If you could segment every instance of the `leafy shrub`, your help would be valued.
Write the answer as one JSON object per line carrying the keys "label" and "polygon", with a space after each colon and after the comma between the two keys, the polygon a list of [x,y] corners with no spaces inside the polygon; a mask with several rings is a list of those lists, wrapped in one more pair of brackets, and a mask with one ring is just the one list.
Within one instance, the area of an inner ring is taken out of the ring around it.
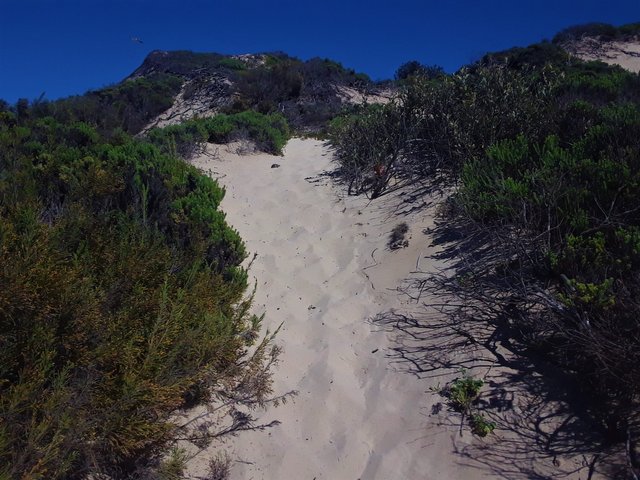
{"label": "leafy shrub", "polygon": [[297,99],[300,95],[303,84],[303,79],[300,62],[290,61],[281,61],[268,68],[257,68],[242,73],[238,80],[237,87],[241,97],[245,103],[246,107],[254,107],[261,113],[266,114],[278,111],[280,103]]}
{"label": "leafy shrub", "polygon": [[157,73],[150,76],[126,80],[116,85],[89,92],[81,96],[75,96],[51,102],[38,99],[30,105],[25,99],[15,107],[20,116],[24,118],[31,113],[36,118],[51,117],[64,124],[79,122],[95,127],[99,134],[108,137],[119,131],[135,134],[141,131],[151,120],[171,106],[182,85],[182,79],[174,75],[161,73]]}
{"label": "leafy shrub", "polygon": [[[27,478],[75,479],[101,475],[126,479],[142,466],[156,464],[180,432],[171,419],[194,398],[201,402],[221,393],[233,398],[236,387],[252,402],[262,403],[270,387],[267,367],[273,354],[267,339],[255,347],[257,356],[247,357],[247,351],[256,341],[261,320],[248,313],[250,302],[246,297],[247,275],[240,265],[246,254],[240,236],[227,225],[219,206],[225,191],[193,167],[123,133],[107,140],[85,123],[62,124],[51,118],[38,118],[32,113],[19,121],[9,113],[0,117],[0,307],[0,476]],[[171,478],[179,474],[182,459],[175,457],[161,467],[157,476]],[[199,128],[189,129],[189,135],[201,135]]]}
{"label": "leafy shrub", "polygon": [[479,396],[481,388],[484,384],[483,380],[475,379],[466,372],[463,372],[463,376],[454,380],[451,385],[449,385],[445,391],[445,394],[449,400],[453,408],[458,411],[463,413],[468,411]]}
{"label": "leafy shrub", "polygon": [[616,100],[621,96],[627,101],[635,97],[637,100],[636,90],[640,84],[637,76],[617,66],[612,67],[597,61],[577,64],[568,70],[562,84],[558,87],[561,93],[571,92],[573,96],[578,95],[582,98],[598,105],[604,106]]}
{"label": "leafy shrub", "polygon": [[484,415],[475,411],[474,405],[479,398],[481,389],[485,383],[482,380],[474,378],[468,372],[462,371],[462,377],[456,379],[444,388],[441,392],[448,400],[451,407],[458,412],[462,413],[463,417],[468,416],[472,431],[476,435],[484,437],[493,432],[496,427],[495,423],[486,420]]}
{"label": "leafy shrub", "polygon": [[531,70],[532,67],[537,68],[541,68],[550,65],[561,67],[570,62],[570,55],[561,47],[553,43],[543,42],[530,45],[526,47],[515,47],[504,51],[491,53],[487,54],[480,60],[479,65],[488,66],[499,64],[505,65],[510,69],[522,71]]}
{"label": "leafy shrub", "polygon": [[472,432],[477,435],[481,437],[485,437],[490,434],[495,430],[496,426],[494,422],[487,421],[485,417],[481,414],[474,414],[470,417],[470,421],[472,428]]}
{"label": "leafy shrub", "polygon": [[132,75],[132,77],[145,76],[152,72],[175,75],[186,78],[190,78],[197,72],[207,71],[208,72],[214,72],[221,68],[227,68],[233,70],[242,70],[244,65],[241,61],[232,58],[218,53],[204,53],[189,51],[161,51],[157,50],[150,53],[145,59],[143,63]]}
{"label": "leafy shrub", "polygon": [[289,137],[289,128],[286,120],[282,115],[278,114],[262,115],[256,112],[250,111],[246,111],[232,116],[232,120],[238,129],[247,133],[249,138],[255,141],[258,147],[270,153],[281,154],[284,147]]}
{"label": "leafy shrub", "polygon": [[396,162],[402,154],[405,144],[405,140],[410,133],[411,126],[401,123],[400,118],[401,113],[394,105],[365,105],[356,110],[356,113],[334,119],[330,125],[330,141],[334,150],[341,161],[341,168],[342,174],[349,183],[349,193],[370,192],[372,197],[380,195],[384,190],[390,178],[394,175]]}
{"label": "leafy shrub", "polygon": [[166,153],[176,153],[184,158],[192,156],[203,142],[226,143],[238,137],[243,137],[253,140],[259,149],[274,154],[281,154],[290,134],[288,124],[284,117],[278,114],[265,115],[251,111],[247,111],[231,115],[221,114],[210,118],[189,120],[180,124],[151,130],[148,135],[150,141],[161,148]]}
{"label": "leafy shrub", "polygon": [[[355,192],[370,192],[374,197],[383,193],[391,179],[410,179],[428,176],[443,179],[458,176],[464,162],[481,158],[488,147],[498,141],[525,134],[537,139],[552,131],[555,124],[551,107],[547,100],[558,77],[551,71],[539,77],[497,66],[479,67],[464,69],[452,76],[429,80],[419,76],[410,78],[398,102],[360,109],[333,122],[330,128],[330,141],[335,149],[339,161]],[[372,177],[373,166],[384,165],[385,175],[381,178]]]}
{"label": "leafy shrub", "polygon": [[441,77],[445,75],[444,70],[440,67],[435,65],[433,66],[426,66],[417,61],[413,60],[402,64],[397,70],[395,74],[395,80],[404,80],[414,76],[421,76],[430,79]]}

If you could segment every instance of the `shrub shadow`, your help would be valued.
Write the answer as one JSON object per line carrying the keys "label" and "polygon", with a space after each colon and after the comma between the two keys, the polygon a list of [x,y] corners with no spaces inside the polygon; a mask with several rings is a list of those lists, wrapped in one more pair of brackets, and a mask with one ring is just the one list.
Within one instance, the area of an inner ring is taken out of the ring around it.
{"label": "shrub shadow", "polygon": [[[484,380],[485,385],[477,407],[488,420],[496,424],[495,433],[483,440],[475,439],[470,443],[453,441],[453,448],[458,454],[461,463],[499,478],[511,479],[592,478],[599,476],[614,478],[626,478],[625,457],[620,448],[607,444],[592,416],[587,401],[578,394],[574,378],[568,376],[518,341],[520,333],[509,319],[510,309],[493,310],[486,305],[469,303],[463,296],[454,296],[448,289],[450,272],[463,273],[468,270],[474,259],[489,255],[500,255],[500,248],[484,234],[470,234],[465,225],[454,225],[442,223],[429,233],[438,250],[433,258],[447,265],[447,271],[435,274],[415,271],[398,290],[408,301],[407,309],[382,312],[369,321],[375,328],[387,332],[391,343],[387,356],[391,365],[399,371],[413,375],[422,381],[440,384],[448,382],[463,369]],[[437,403],[431,413],[451,427],[461,420]]]}

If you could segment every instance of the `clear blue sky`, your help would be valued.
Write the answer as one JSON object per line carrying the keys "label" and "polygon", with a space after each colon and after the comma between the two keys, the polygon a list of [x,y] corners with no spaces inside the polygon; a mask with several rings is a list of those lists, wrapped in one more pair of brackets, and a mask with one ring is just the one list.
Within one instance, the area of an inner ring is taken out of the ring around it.
{"label": "clear blue sky", "polygon": [[[439,64],[449,72],[487,52],[535,42],[552,36],[566,26],[593,21],[619,24],[640,21],[640,0],[371,0],[367,1],[333,0],[300,1],[278,0],[171,0],[0,0],[0,97],[13,103],[18,97],[35,98],[45,91],[48,99],[79,93],[120,81],[137,67],[151,50],[187,49],[201,52],[242,53],[281,50],[304,59],[316,56],[329,57],[376,79],[390,78],[401,63],[414,59],[427,64]],[[130,41],[132,36],[142,38],[143,45]]]}

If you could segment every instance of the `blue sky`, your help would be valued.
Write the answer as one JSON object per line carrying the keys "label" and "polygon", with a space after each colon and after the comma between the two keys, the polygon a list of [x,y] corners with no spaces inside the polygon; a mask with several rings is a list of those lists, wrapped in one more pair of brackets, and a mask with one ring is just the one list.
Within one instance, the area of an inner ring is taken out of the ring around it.
{"label": "blue sky", "polygon": [[[152,49],[186,49],[205,52],[242,53],[280,50],[304,59],[316,56],[332,58],[375,79],[390,78],[401,63],[415,59],[427,64],[438,64],[450,72],[487,52],[535,42],[552,36],[566,26],[593,21],[619,24],[640,21],[640,0],[491,0],[477,1],[467,0],[305,1],[275,0],[216,1],[194,0],[0,0],[0,97],[13,103],[18,97],[35,98],[45,91],[48,99],[80,93],[119,81],[135,69]],[[142,38],[144,44],[132,43],[131,36]]]}

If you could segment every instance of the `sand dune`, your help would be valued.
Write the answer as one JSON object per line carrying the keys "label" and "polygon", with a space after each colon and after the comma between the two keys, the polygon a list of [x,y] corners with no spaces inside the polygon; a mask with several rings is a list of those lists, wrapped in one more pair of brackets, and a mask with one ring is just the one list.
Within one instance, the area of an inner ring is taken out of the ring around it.
{"label": "sand dune", "polygon": [[[445,267],[432,257],[436,251],[424,231],[433,225],[433,206],[404,202],[402,190],[373,203],[364,198],[347,197],[326,174],[332,169],[330,151],[320,141],[295,139],[287,145],[284,157],[262,155],[239,156],[219,147],[219,158],[200,157],[193,162],[219,180],[228,189],[223,205],[228,221],[240,232],[250,252],[258,253],[250,274],[258,280],[254,311],[265,314],[266,326],[272,329],[285,322],[276,340],[285,348],[275,375],[275,392],[282,393],[294,389],[299,392],[294,401],[258,414],[262,423],[277,419],[282,423],[263,432],[245,432],[228,440],[223,445],[236,460],[232,472],[232,479],[363,479],[454,479],[495,478],[490,467],[455,452],[481,449],[486,442],[500,442],[500,451],[520,456],[534,471],[548,471],[551,459],[534,466],[525,442],[511,444],[512,431],[483,441],[467,433],[461,436],[455,413],[431,410],[443,400],[435,391],[455,375],[450,369],[417,379],[404,364],[394,361],[394,336],[369,320],[377,314],[391,309],[410,310],[413,304],[396,289],[415,268],[426,271]],[[408,247],[392,251],[387,246],[390,231],[401,220],[409,224]],[[204,471],[208,458],[205,450],[190,465],[194,479]],[[453,356],[470,354],[456,350],[445,352]]]}
{"label": "sand dune", "polygon": [[599,60],[610,65],[618,65],[625,69],[635,73],[640,72],[640,38],[636,37],[637,38],[624,41],[606,41],[590,38],[585,38],[579,41],[565,45],[564,48],[574,55],[585,61]]}

